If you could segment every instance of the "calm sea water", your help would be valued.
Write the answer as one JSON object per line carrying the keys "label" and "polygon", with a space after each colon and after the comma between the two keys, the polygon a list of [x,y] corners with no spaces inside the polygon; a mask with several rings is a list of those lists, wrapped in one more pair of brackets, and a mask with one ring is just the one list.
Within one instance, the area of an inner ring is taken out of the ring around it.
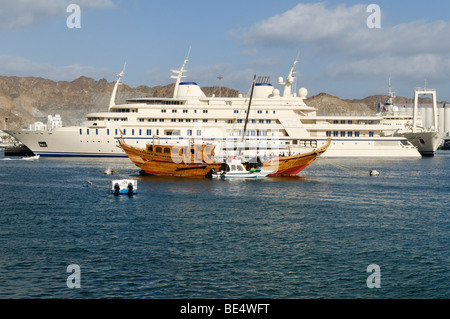
{"label": "calm sea water", "polygon": [[[52,159],[42,158],[38,161],[6,160],[0,153],[0,298],[277,298],[448,298],[450,287],[449,275],[450,239],[449,209],[450,205],[450,152],[440,152],[437,157],[414,160],[367,160],[319,159],[295,178],[274,178],[236,181],[139,176],[137,168],[127,159]],[[125,177],[138,179],[138,196],[117,196],[110,194],[111,180]],[[367,285],[367,267],[373,264],[379,265],[381,288],[369,289]],[[79,264],[81,288],[67,288],[68,265]],[[374,169],[381,173],[378,178],[363,172]],[[108,167],[118,172],[112,176],[103,173]]]}

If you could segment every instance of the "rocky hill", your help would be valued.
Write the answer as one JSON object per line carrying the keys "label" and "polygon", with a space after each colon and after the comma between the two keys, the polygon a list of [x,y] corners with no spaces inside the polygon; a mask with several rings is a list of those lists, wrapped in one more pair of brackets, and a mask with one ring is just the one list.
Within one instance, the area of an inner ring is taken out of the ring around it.
{"label": "rocky hill", "polygon": [[312,106],[318,109],[318,115],[335,114],[355,114],[364,115],[375,114],[374,110],[370,108],[367,104],[361,101],[346,101],[334,96],[325,93],[321,93],[305,100],[306,105]]}
{"label": "rocky hill", "polygon": [[[12,77],[0,76],[0,129],[5,129],[5,118],[8,118],[7,128],[27,128],[29,124],[39,121],[45,122],[48,115],[60,114],[63,119],[63,126],[79,124],[87,113],[93,112],[106,111],[115,82],[109,82],[105,79],[97,80],[83,76],[71,82],[65,81],[56,82],[51,80],[34,77]],[[135,88],[122,84],[119,88],[116,99],[116,103],[123,103],[126,99],[140,97],[169,97],[173,95],[174,84],[153,87],[141,86]],[[237,96],[239,91],[222,87],[220,91],[221,96]],[[214,94],[219,95],[219,91],[219,87],[206,87],[201,88],[208,97]]]}
{"label": "rocky hill", "polygon": [[[5,129],[5,118],[8,118],[7,128],[27,128],[29,124],[39,121],[45,122],[48,115],[61,114],[64,126],[79,124],[87,113],[93,112],[106,111],[115,82],[109,82],[105,79],[96,80],[82,76],[73,81],[61,81],[57,82],[43,78],[33,77],[14,77],[0,76],[0,129]],[[343,100],[325,93],[321,93],[306,100],[307,104],[318,108],[318,114],[359,114],[363,115],[375,113],[379,103],[386,100],[386,96],[379,95],[371,96],[361,100]],[[168,85],[152,87],[145,86],[133,87],[124,84],[119,87],[116,102],[123,103],[126,99],[140,97],[172,97],[174,83]],[[238,96],[239,91],[223,87],[220,90],[221,96],[234,97]],[[219,87],[201,87],[207,96],[219,95],[219,91]],[[412,103],[411,99],[398,97],[395,102],[402,103]]]}

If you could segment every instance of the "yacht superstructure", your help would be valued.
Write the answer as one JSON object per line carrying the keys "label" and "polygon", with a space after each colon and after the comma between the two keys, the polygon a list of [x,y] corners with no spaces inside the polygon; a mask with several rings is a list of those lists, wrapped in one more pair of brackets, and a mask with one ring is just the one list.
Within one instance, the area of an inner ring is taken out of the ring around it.
{"label": "yacht superstructure", "polygon": [[[243,94],[233,97],[207,97],[196,82],[181,82],[187,59],[179,70],[173,71],[176,82],[173,96],[169,98],[143,98],[129,99],[123,104],[114,104],[115,97],[123,72],[119,74],[113,92],[108,112],[89,113],[81,126],[63,127],[48,131],[11,130],[6,132],[26,145],[36,154],[42,156],[76,156],[125,157],[123,150],[117,147],[117,140],[122,137],[129,145],[144,148],[146,144],[157,139],[159,144],[178,145],[188,145],[190,141],[207,141],[216,145],[216,157],[231,155],[238,149],[244,149],[244,156],[249,157],[257,155],[266,156],[282,153],[296,154],[310,151],[326,144],[329,137],[334,140],[323,156],[334,157],[391,157],[414,158],[420,157],[419,151],[403,136],[384,136],[383,131],[387,128],[381,124],[382,116],[317,116],[316,109],[305,104],[308,91],[304,87],[293,93],[295,60],[286,79],[279,78],[278,83],[284,86],[283,94],[271,84],[269,77],[259,77],[255,84],[249,114],[247,114],[250,97]],[[248,115],[248,121],[243,142],[244,123]]]}

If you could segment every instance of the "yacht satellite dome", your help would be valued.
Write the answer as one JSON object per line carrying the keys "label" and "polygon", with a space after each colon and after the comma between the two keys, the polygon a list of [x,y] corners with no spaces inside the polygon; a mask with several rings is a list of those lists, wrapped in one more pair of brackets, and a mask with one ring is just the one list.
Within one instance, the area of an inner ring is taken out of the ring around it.
{"label": "yacht satellite dome", "polygon": [[305,88],[301,88],[298,90],[298,94],[300,98],[306,98],[308,94],[308,90]]}
{"label": "yacht satellite dome", "polygon": [[392,108],[392,112],[399,112],[399,107],[397,106],[393,106]]}
{"label": "yacht satellite dome", "polygon": [[280,95],[280,91],[278,89],[274,89],[272,92],[272,96],[275,97],[279,97]]}

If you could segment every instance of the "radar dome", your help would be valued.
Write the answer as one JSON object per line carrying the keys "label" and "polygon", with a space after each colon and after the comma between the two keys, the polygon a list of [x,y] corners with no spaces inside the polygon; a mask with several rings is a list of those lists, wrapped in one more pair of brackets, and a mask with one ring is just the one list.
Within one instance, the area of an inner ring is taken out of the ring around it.
{"label": "radar dome", "polygon": [[399,107],[397,106],[393,106],[392,108],[392,112],[399,112]]}
{"label": "radar dome", "polygon": [[298,91],[298,93],[299,97],[303,98],[307,98],[306,97],[308,94],[308,92],[306,88],[300,88]]}
{"label": "radar dome", "polygon": [[277,97],[281,96],[280,95],[280,91],[278,89],[274,89],[272,92],[272,96]]}

